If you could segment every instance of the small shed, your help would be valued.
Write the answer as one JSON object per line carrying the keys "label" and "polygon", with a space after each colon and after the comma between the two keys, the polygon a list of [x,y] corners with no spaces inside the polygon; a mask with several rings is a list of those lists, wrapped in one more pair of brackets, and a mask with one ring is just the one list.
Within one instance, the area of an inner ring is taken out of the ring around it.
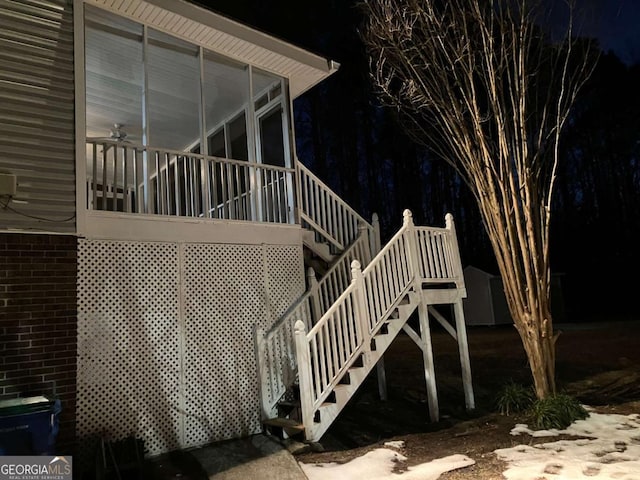
{"label": "small shed", "polygon": [[[487,272],[474,266],[470,265],[463,270],[467,295],[463,302],[466,322],[468,326],[483,325],[500,325],[513,323],[507,304],[501,277]],[[552,274],[551,283],[551,306],[554,322],[561,322],[565,320],[565,313],[561,285],[561,274]]]}

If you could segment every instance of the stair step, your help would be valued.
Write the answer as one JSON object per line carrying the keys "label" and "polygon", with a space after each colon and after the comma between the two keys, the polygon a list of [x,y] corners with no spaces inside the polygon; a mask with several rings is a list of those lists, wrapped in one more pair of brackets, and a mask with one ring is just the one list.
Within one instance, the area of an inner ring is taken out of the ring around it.
{"label": "stair step", "polygon": [[339,384],[334,387],[333,393],[333,397],[336,403],[344,403],[348,401],[350,397],[353,390],[352,386],[345,384]]}
{"label": "stair step", "polygon": [[335,257],[334,253],[331,251],[331,247],[328,243],[324,242],[320,242],[316,241],[314,232],[309,230],[302,231],[302,236],[303,244],[317,256],[326,262],[332,262]]}
{"label": "stair step", "polygon": [[277,417],[267,419],[262,422],[266,425],[287,428],[297,429],[300,431],[304,431],[304,425],[294,420],[287,418]]}
{"label": "stair step", "polygon": [[303,424],[295,420],[287,418],[277,417],[263,420],[263,424],[269,432],[281,438],[286,438],[284,434],[288,437],[292,437],[303,433],[305,429]]}
{"label": "stair step", "polygon": [[366,370],[364,366],[354,367],[353,366],[346,371],[349,373],[351,382],[348,384],[341,384],[346,387],[350,387],[353,385],[358,385],[366,378],[365,374]]}
{"label": "stair step", "polygon": [[277,411],[279,416],[285,417],[293,419],[299,420],[301,416],[301,411],[300,413],[301,406],[300,401],[280,401],[277,405]]}
{"label": "stair step", "polygon": [[354,361],[349,369],[349,370],[353,369],[360,368],[364,367],[364,361],[363,356],[361,353]]}
{"label": "stair step", "polygon": [[387,335],[389,332],[389,326],[387,322],[384,322],[377,331],[375,335]]}

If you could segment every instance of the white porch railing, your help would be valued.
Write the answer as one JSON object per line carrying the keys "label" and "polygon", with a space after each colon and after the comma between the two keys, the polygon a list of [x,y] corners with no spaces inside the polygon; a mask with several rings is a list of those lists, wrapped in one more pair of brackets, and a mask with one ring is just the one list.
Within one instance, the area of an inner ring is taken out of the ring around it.
{"label": "white porch railing", "polygon": [[371,259],[370,240],[366,226],[361,226],[359,237],[336,261],[321,279],[317,282],[314,271],[309,268],[308,279],[308,290],[267,332],[258,328],[256,335],[263,414],[264,418],[270,418],[277,415],[277,404],[296,380],[298,367],[294,344],[294,324],[299,320],[303,321],[308,329],[312,328],[316,320],[320,318],[337,299],[350,283],[350,266],[353,260],[358,259],[367,262]]}
{"label": "white porch railing", "polygon": [[308,438],[317,438],[329,427],[314,421],[315,415],[347,371],[362,353],[370,352],[371,339],[381,327],[402,299],[410,290],[419,291],[431,284],[451,283],[460,288],[464,286],[461,266],[452,216],[446,215],[446,228],[414,227],[410,212],[405,211],[403,226],[362,272],[358,262],[353,263],[351,284],[315,325],[307,332],[307,326],[299,321],[295,326],[296,348],[301,401],[302,419]]}
{"label": "white porch railing", "polygon": [[296,168],[299,213],[302,225],[315,231],[322,241],[326,241],[333,245],[338,251],[342,251],[357,238],[359,225],[366,225],[373,239],[373,227],[306,167],[297,161]]}
{"label": "white porch railing", "polygon": [[211,218],[280,223],[293,223],[294,179],[294,169],[207,156],[200,154],[148,147],[119,141],[87,139],[88,172],[87,187],[88,208],[94,210]]}

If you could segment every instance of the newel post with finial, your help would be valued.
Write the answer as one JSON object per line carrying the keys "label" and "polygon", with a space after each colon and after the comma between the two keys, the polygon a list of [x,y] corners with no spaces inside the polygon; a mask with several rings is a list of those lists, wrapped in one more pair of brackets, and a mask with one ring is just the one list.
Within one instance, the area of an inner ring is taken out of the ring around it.
{"label": "newel post with finial", "polygon": [[306,326],[302,320],[296,320],[294,327],[294,331],[298,369],[298,378],[300,393],[300,397],[302,418],[302,422],[305,427],[305,436],[309,437],[313,423],[313,405],[315,396],[313,387],[312,370],[309,340],[308,341]]}
{"label": "newel post with finial", "polygon": [[354,304],[356,320],[356,328],[357,336],[360,341],[358,343],[364,344],[365,346],[370,344],[370,324],[369,313],[367,305],[365,285],[360,262],[357,260],[353,260],[351,264],[352,284],[354,284],[354,295],[355,299]]}

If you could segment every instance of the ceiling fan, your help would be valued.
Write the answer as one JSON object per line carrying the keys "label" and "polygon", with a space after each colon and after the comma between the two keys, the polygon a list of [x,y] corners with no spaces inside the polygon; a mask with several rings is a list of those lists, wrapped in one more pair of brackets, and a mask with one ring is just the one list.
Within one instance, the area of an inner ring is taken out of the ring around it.
{"label": "ceiling fan", "polygon": [[131,143],[130,139],[132,138],[124,129],[125,125],[120,123],[114,123],[112,127],[109,132],[109,136],[93,138],[90,140],[99,141],[115,141],[121,143]]}
{"label": "ceiling fan", "polygon": [[124,129],[124,124],[114,123],[113,127],[110,131],[110,138],[117,141],[124,142],[128,142],[129,141],[125,139],[128,135],[126,131]]}

